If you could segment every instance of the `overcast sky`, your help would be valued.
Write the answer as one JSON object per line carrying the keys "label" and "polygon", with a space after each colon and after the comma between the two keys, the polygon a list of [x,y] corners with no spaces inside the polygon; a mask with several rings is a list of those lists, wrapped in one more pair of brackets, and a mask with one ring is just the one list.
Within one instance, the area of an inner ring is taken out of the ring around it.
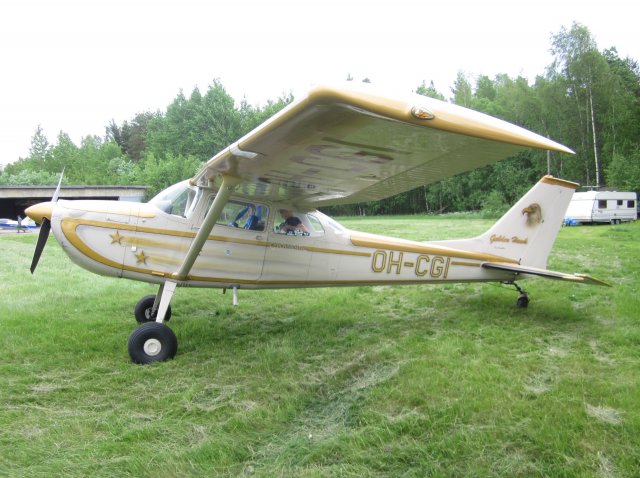
{"label": "overcast sky", "polygon": [[62,129],[78,144],[81,137],[92,133],[103,137],[111,118],[120,123],[145,110],[164,110],[182,88],[188,95],[196,85],[204,92],[216,77],[237,101],[243,98],[256,105],[290,91],[299,95],[314,85],[344,80],[349,73],[357,82],[368,76],[373,83],[405,92],[413,91],[423,81],[432,81],[447,98],[458,70],[474,76],[504,73],[533,79],[551,63],[550,36],[576,21],[588,27],[601,50],[615,45],[621,57],[640,59],[640,35],[636,27],[640,9],[635,0],[487,0],[483,1],[339,0],[210,0],[2,0],[0,4],[0,165],[28,155],[31,136],[40,124],[52,143]]}

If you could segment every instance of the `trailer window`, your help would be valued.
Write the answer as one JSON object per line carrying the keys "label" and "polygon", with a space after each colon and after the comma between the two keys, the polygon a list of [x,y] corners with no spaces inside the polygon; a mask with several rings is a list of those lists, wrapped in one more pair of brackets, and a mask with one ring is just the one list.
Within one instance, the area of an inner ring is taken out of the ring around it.
{"label": "trailer window", "polygon": [[598,208],[601,209],[606,209],[607,207],[607,201],[605,200],[598,200]]}
{"label": "trailer window", "polygon": [[622,206],[623,204],[623,200],[617,200],[617,206]]}
{"label": "trailer window", "polygon": [[630,208],[635,208],[635,201],[633,200],[628,200],[627,203],[627,207]]}

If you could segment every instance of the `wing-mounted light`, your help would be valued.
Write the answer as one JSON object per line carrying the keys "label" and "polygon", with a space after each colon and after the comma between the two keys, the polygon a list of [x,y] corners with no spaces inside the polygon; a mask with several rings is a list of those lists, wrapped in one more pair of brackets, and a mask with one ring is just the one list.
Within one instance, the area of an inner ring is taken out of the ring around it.
{"label": "wing-mounted light", "polygon": [[237,157],[249,159],[253,159],[257,157],[259,153],[249,151],[245,151],[241,149],[238,147],[238,143],[237,142],[230,146],[229,150],[232,155]]}
{"label": "wing-mounted light", "polygon": [[419,120],[431,120],[435,118],[435,114],[425,107],[415,106],[411,108],[411,113],[413,117]]}

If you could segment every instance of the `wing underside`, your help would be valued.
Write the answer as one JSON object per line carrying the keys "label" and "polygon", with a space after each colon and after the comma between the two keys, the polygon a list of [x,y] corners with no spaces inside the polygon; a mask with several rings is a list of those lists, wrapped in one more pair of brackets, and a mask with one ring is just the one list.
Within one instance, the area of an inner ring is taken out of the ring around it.
{"label": "wing underside", "polygon": [[399,100],[359,90],[317,88],[304,98],[290,105],[237,142],[213,157],[192,180],[195,184],[214,187],[219,184],[221,175],[230,175],[242,180],[237,192],[246,196],[290,204],[302,209],[380,199],[486,165],[509,156],[524,148],[533,147],[571,152],[568,148],[526,130],[480,113],[419,95]]}

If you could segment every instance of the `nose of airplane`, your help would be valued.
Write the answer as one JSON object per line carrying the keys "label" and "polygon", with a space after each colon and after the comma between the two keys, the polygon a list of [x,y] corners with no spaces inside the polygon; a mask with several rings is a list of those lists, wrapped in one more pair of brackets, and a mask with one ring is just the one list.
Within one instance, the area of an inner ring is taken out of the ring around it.
{"label": "nose of airplane", "polygon": [[53,205],[51,202],[43,202],[34,205],[30,207],[25,210],[26,215],[28,216],[37,223],[42,223],[44,217],[51,220]]}

